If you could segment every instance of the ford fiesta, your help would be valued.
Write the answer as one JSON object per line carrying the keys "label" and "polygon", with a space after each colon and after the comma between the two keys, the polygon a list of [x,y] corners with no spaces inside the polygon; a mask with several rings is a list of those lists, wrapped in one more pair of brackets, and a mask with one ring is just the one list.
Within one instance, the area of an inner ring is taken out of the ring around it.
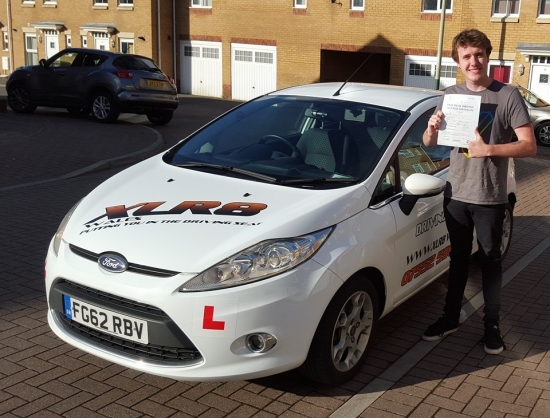
{"label": "ford fiesta", "polygon": [[[421,136],[440,97],[440,92],[401,87],[330,83],[288,88],[257,98],[226,113],[163,154],[152,157],[112,177],[75,205],[63,220],[48,249],[46,273],[49,325],[62,340],[94,355],[137,370],[176,379],[200,381],[256,378],[297,368],[313,380],[334,384],[348,380],[362,367],[380,318],[448,270],[449,243],[442,206],[450,147],[425,148]],[[504,227],[503,253],[510,243],[515,186],[512,165],[509,178],[510,201]]]}

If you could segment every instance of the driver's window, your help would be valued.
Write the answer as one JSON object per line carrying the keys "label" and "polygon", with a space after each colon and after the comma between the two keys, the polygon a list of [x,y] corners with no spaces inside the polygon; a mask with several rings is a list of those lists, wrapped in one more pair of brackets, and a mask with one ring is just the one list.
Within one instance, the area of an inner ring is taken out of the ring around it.
{"label": "driver's window", "polygon": [[410,129],[406,135],[404,140],[398,152],[399,162],[399,176],[402,183],[410,174],[419,173],[432,174],[441,170],[449,166],[451,147],[438,145],[431,147],[427,147],[423,144],[422,137],[429,120],[435,109],[431,109],[420,117]]}
{"label": "driver's window", "polygon": [[56,59],[50,64],[50,67],[68,67],[72,65],[76,58],[78,54],[75,52],[70,52],[60,56]]}

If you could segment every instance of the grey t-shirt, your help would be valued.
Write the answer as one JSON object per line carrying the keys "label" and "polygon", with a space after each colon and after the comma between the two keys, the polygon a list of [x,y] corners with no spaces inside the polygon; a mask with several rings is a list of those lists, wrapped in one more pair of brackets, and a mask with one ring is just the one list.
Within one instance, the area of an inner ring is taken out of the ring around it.
{"label": "grey t-shirt", "polygon": [[[468,203],[488,205],[507,203],[507,185],[508,157],[467,158],[458,148],[454,148],[451,153],[451,161],[450,168],[447,178],[447,186],[444,196]],[[478,129],[485,143],[494,144],[511,143],[514,129],[531,122],[527,108],[519,92],[516,88],[494,80],[487,89],[478,92],[469,90],[464,83],[447,88],[444,94],[464,94],[481,96],[481,104]],[[441,109],[442,99],[436,110]]]}

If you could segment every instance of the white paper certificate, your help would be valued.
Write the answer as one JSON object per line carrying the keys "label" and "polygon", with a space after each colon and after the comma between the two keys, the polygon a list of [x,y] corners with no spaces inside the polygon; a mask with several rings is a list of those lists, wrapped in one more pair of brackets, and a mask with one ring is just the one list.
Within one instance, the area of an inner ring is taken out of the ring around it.
{"label": "white paper certificate", "polygon": [[439,130],[437,144],[442,145],[467,148],[468,142],[475,139],[475,129],[478,125],[480,110],[481,96],[458,94],[448,94],[444,96],[442,107],[442,111],[445,116]]}

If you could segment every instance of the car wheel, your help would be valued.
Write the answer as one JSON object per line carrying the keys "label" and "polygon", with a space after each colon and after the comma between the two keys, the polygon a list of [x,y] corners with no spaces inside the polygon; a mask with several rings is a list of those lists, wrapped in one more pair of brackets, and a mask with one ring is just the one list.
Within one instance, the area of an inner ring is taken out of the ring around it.
{"label": "car wheel", "polygon": [[35,110],[37,106],[32,103],[30,91],[25,85],[21,84],[17,84],[8,90],[8,103],[10,107],[14,112],[21,113],[31,113]]}
{"label": "car wheel", "polygon": [[67,110],[70,114],[77,115],[87,116],[90,112],[90,110],[86,108],[74,107],[68,107]]}
{"label": "car wheel", "polygon": [[505,215],[503,226],[502,238],[501,247],[501,258],[504,259],[508,251],[511,244],[511,240],[513,229],[513,209],[510,204],[506,204]]}
{"label": "car wheel", "polygon": [[376,289],[370,281],[360,276],[353,276],[338,291],[328,306],[319,324],[311,344],[307,359],[300,368],[300,372],[309,379],[326,384],[339,384],[348,380],[358,372],[363,364],[375,333],[379,314],[379,303]]}
{"label": "car wheel", "polygon": [[550,146],[550,122],[543,122],[545,123],[541,123],[536,129],[535,132],[535,136],[539,144],[545,146]]}
{"label": "car wheel", "polygon": [[111,94],[102,91],[97,93],[93,97],[91,107],[92,116],[99,122],[104,123],[108,123],[112,122],[116,120],[120,114],[120,111],[117,104]]}
{"label": "car wheel", "polygon": [[164,125],[168,123],[172,120],[173,115],[173,111],[163,111],[159,112],[151,113],[147,114],[147,117],[150,122],[155,125]]}

